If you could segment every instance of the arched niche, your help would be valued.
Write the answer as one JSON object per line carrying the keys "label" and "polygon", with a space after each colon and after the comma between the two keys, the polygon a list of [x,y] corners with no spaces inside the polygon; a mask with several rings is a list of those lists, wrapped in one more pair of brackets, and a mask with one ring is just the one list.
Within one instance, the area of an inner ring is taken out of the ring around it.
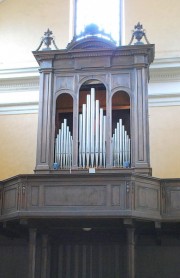
{"label": "arched niche", "polygon": [[67,169],[71,168],[72,164],[73,142],[73,99],[71,95],[67,93],[62,93],[57,97],[56,102],[56,107],[55,128],[55,140],[54,157],[55,167],[62,169]]}
{"label": "arched niche", "polygon": [[116,167],[130,167],[131,159],[131,144],[130,115],[130,98],[128,93],[124,91],[118,91],[113,94],[112,99],[112,158],[113,166]]}
{"label": "arched niche", "polygon": [[91,89],[94,88],[95,90],[95,99],[100,101],[100,106],[103,108],[104,114],[106,110],[106,88],[104,84],[100,81],[96,79],[90,79],[82,84],[79,91],[79,110],[80,112],[82,108],[82,104],[86,103],[87,95],[91,93]]}
{"label": "arched niche", "polygon": [[78,165],[80,168],[101,167],[105,167],[106,163],[105,155],[106,141],[105,131],[106,129],[105,124],[106,126],[106,90],[105,86],[101,81],[92,79],[85,82],[81,85],[79,92],[79,119],[78,128],[79,126],[78,135]]}

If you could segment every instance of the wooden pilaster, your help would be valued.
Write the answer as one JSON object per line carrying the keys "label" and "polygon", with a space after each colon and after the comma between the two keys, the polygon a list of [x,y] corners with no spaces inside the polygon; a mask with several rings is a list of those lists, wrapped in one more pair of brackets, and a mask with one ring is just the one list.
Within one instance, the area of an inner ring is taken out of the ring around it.
{"label": "wooden pilaster", "polygon": [[132,227],[127,227],[127,258],[127,278],[135,278],[135,244],[134,235],[135,229]]}
{"label": "wooden pilaster", "polygon": [[58,268],[59,252],[59,247],[56,241],[52,243],[51,248],[51,269],[50,274],[51,272],[51,277],[56,278],[58,278]]}
{"label": "wooden pilaster", "polygon": [[37,230],[33,228],[30,228],[29,231],[29,263],[28,261],[29,265],[29,274],[28,278],[35,278],[35,269],[36,253],[36,236]]}
{"label": "wooden pilaster", "polygon": [[41,254],[42,254],[41,257],[41,278],[47,278],[47,270],[48,254],[48,236],[47,234],[43,234],[42,237],[42,245],[41,249],[42,247]]}

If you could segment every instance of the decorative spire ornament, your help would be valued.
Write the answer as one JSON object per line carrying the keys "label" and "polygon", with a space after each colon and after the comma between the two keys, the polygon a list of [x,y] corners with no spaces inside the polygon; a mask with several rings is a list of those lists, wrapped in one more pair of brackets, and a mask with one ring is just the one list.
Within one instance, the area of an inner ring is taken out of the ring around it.
{"label": "decorative spire ornament", "polygon": [[145,31],[143,28],[143,25],[138,22],[138,24],[134,26],[134,31],[133,29],[132,37],[129,44],[130,46],[135,38],[136,40],[137,41],[133,44],[136,45],[140,45],[145,44],[140,40],[142,40],[143,36],[147,44],[150,44],[146,36]]}
{"label": "decorative spire ornament", "polygon": [[39,47],[35,50],[38,51],[39,51],[42,45],[45,44],[46,47],[41,50],[43,51],[52,50],[50,46],[51,44],[52,43],[55,49],[58,50],[58,48],[55,42],[52,31],[49,30],[49,27],[45,33],[44,31],[44,36],[42,37]]}

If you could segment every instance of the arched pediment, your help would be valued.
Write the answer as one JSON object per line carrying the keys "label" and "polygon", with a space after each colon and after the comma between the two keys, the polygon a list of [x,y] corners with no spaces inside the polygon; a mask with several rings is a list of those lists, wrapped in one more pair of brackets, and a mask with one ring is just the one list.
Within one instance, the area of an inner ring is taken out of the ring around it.
{"label": "arched pediment", "polygon": [[110,41],[103,38],[102,38],[95,36],[91,36],[78,40],[72,40],[69,44],[68,43],[67,50],[84,49],[89,49],[110,48],[116,48],[116,45]]}
{"label": "arched pediment", "polygon": [[88,49],[111,48],[115,48],[116,46],[116,42],[112,39],[111,35],[107,34],[103,31],[100,31],[97,25],[95,24],[91,24],[87,26],[86,26],[85,30],[79,35],[74,37],[72,41],[67,45],[67,50],[82,49]]}

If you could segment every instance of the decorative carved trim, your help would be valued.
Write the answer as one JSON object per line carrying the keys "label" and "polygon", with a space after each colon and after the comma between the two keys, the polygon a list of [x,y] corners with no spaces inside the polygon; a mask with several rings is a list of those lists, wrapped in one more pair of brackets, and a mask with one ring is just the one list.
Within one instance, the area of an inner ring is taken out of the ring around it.
{"label": "decorative carved trim", "polygon": [[147,45],[135,46],[131,46],[111,47],[101,48],[101,51],[97,48],[90,47],[86,49],[68,49],[62,50],[56,51],[58,50],[46,51],[34,51],[33,53],[35,57],[38,62],[42,60],[53,60],[55,56],[57,62],[57,60],[59,60],[76,58],[83,57],[88,57],[109,56],[118,56],[141,55],[147,55],[150,63],[153,61],[154,57],[154,45],[150,44],[147,50]]}

